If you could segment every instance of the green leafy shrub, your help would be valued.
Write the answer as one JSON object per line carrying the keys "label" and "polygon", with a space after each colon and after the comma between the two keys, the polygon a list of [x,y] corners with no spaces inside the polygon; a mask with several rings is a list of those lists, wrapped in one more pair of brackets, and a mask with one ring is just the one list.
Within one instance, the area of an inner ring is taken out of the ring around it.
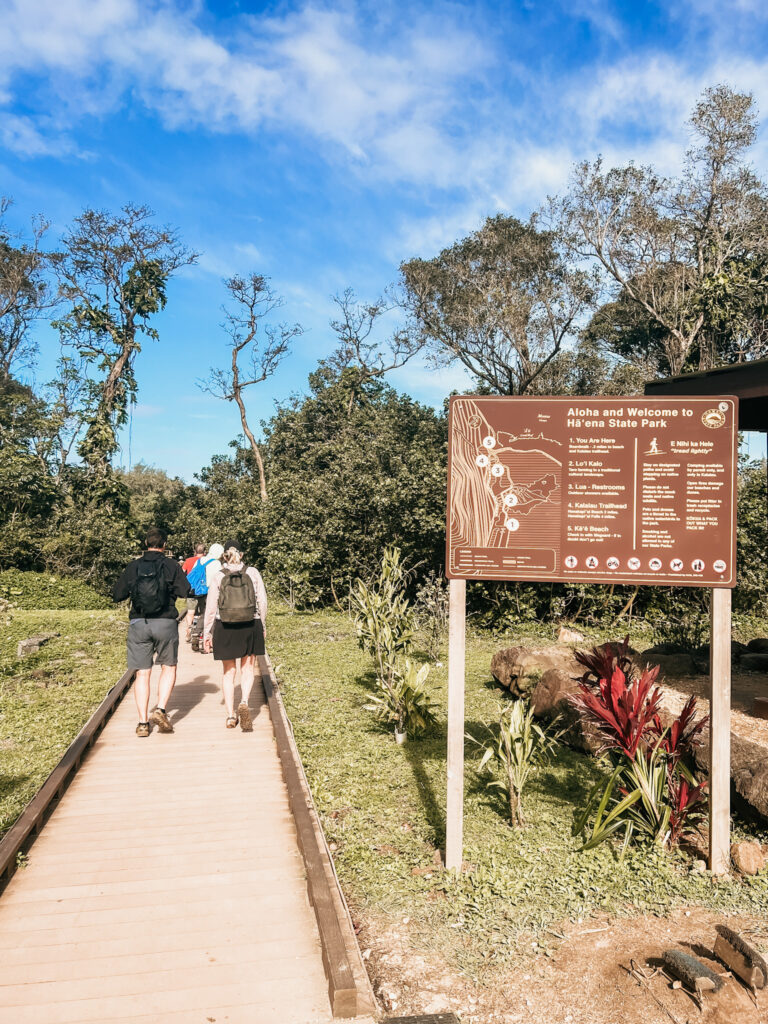
{"label": "green leafy shrub", "polygon": [[431,666],[427,663],[419,667],[409,659],[405,659],[403,670],[396,669],[391,683],[372,696],[370,704],[365,705],[367,710],[372,710],[379,720],[394,725],[396,732],[420,736],[430,727],[435,724],[436,718],[430,697],[424,686]]}
{"label": "green leafy shrub", "polygon": [[29,610],[43,609],[54,610],[100,610],[114,607],[112,601],[77,579],[60,577],[44,573],[8,569],[0,573],[0,599],[8,602],[15,608]]}

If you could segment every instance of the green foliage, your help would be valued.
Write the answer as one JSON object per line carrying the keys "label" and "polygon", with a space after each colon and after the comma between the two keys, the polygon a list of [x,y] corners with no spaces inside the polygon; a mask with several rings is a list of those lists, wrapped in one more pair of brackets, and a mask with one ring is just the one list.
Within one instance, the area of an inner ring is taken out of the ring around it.
{"label": "green foliage", "polygon": [[285,407],[266,425],[265,457],[269,494],[264,535],[267,573],[285,592],[292,586],[299,605],[311,605],[343,596],[357,576],[367,576],[376,566],[383,547],[396,542],[411,563],[424,561],[432,567],[440,564],[444,542],[444,506],[446,454],[446,425],[445,418],[376,380],[363,383],[323,368],[310,377],[310,396]]}
{"label": "green foliage", "polygon": [[401,667],[400,659],[413,643],[415,615],[405,593],[410,575],[402,560],[400,549],[394,546],[384,549],[378,575],[368,583],[358,579],[349,595],[359,644],[375,660],[378,691],[367,707],[375,712],[380,720],[395,724],[396,731],[421,735],[435,720],[424,685],[429,671],[429,664],[419,668],[407,658]]}
{"label": "green foliage", "polygon": [[9,601],[15,609],[33,610],[40,609],[65,610],[95,610],[112,608],[112,602],[91,587],[77,579],[58,577],[50,574],[9,569],[0,572],[0,597]]}
{"label": "green foliage", "polygon": [[737,554],[738,584],[733,593],[734,608],[739,611],[748,612],[758,616],[768,616],[768,559],[766,555],[768,548],[768,519],[766,512],[768,505],[768,495],[766,491],[766,461],[746,463],[740,467],[738,489]]}
{"label": "green foliage", "polygon": [[390,685],[394,675],[398,655],[408,650],[413,640],[414,624],[414,614],[405,593],[408,577],[399,548],[393,546],[385,549],[382,557],[379,574],[368,584],[358,578],[350,596],[356,630],[361,647],[375,659],[378,680],[382,686]]}
{"label": "green foliage", "polygon": [[419,627],[425,640],[428,654],[431,659],[438,660],[440,656],[441,646],[447,630],[449,613],[449,599],[447,581],[431,569],[425,576],[422,583],[417,587],[414,605],[414,609]]}
{"label": "green foliage", "polygon": [[509,704],[500,706],[497,726],[490,731],[490,741],[484,745],[473,737],[468,737],[484,748],[478,769],[481,774],[492,763],[501,771],[500,779],[491,774],[487,779],[487,786],[501,790],[505,794],[512,823],[521,827],[525,822],[522,803],[523,792],[532,775],[544,764],[550,760],[556,745],[556,737],[551,734],[554,723],[546,731],[535,721],[533,709],[522,700],[517,700]]}
{"label": "green foliage", "polygon": [[394,669],[392,678],[387,684],[380,687],[379,692],[373,695],[365,706],[367,710],[372,710],[380,721],[394,725],[397,733],[420,736],[436,723],[435,711],[430,697],[425,688],[425,684],[431,667],[427,662],[419,667],[406,657],[403,667]]}
{"label": "green foliage", "polygon": [[47,427],[45,406],[30,389],[11,378],[0,379],[0,567],[17,565],[26,568],[41,568],[36,541],[60,495],[49,461],[50,439]]}

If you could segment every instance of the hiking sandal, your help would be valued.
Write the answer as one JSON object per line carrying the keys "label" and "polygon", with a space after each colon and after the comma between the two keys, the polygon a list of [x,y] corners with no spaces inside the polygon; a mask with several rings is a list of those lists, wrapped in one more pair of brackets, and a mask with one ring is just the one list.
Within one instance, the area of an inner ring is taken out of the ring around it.
{"label": "hiking sandal", "polygon": [[253,732],[252,720],[249,708],[246,703],[241,703],[238,707],[238,713],[241,730],[244,732]]}
{"label": "hiking sandal", "polygon": [[237,727],[238,723],[238,718],[235,716],[231,716],[226,718],[226,729],[233,729]]}

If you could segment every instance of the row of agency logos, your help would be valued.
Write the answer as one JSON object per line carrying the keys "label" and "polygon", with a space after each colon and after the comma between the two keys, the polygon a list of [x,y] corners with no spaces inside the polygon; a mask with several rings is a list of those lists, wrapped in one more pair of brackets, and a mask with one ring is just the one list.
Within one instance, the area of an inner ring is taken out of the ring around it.
{"label": "row of agency logos", "polygon": [[[609,556],[603,563],[606,568],[614,571],[622,568],[622,560],[615,556]],[[582,562],[587,569],[597,569],[601,567],[601,560],[596,556],[590,555]],[[639,571],[643,566],[641,559],[633,556],[626,560],[626,567],[632,571]],[[661,558],[653,557],[647,561],[648,568],[655,573],[659,571],[664,567]],[[706,563],[701,559],[696,558],[690,564],[690,570],[696,573],[703,573],[706,568]],[[674,572],[682,572],[686,567],[683,560],[676,557],[669,562],[669,568]],[[564,560],[565,567],[572,570],[578,568],[580,561],[575,555],[568,555]],[[713,561],[712,568],[716,573],[724,573],[727,567],[726,562],[721,559]]]}

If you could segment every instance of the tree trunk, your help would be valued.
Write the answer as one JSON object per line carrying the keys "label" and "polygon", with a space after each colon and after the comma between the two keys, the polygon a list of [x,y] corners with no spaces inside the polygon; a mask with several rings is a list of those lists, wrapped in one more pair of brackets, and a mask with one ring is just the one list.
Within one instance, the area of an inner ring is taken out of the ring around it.
{"label": "tree trunk", "polygon": [[255,438],[248,425],[246,413],[239,386],[234,389],[234,397],[239,409],[243,430],[249,442],[253,454],[256,460],[259,476],[260,495],[262,502],[266,502],[268,498],[266,484],[264,466],[260,450]]}

